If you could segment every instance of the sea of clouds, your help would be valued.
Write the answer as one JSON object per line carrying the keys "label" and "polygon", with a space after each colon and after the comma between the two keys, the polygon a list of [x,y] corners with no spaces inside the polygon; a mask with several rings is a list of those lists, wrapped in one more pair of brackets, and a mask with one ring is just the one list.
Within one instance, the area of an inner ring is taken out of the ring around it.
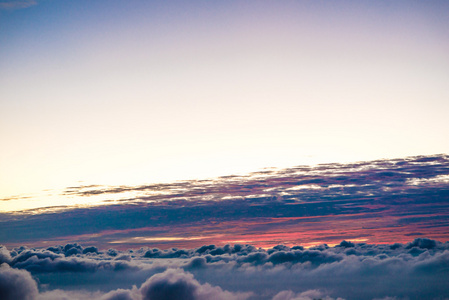
{"label": "sea of clouds", "polygon": [[251,245],[207,245],[192,249],[170,249],[144,248],[122,251],[111,249],[100,251],[94,246],[84,247],[76,243],[39,249],[23,247],[11,249],[0,247],[0,299],[97,299],[106,300],[119,299],[140,300],[177,299],[195,300],[210,299],[268,299],[279,300],[308,299],[445,299],[449,298],[449,242],[444,243],[430,239],[419,238],[409,243],[382,244],[378,245],[343,241],[334,247],[322,245],[306,249],[300,246],[290,247],[281,245],[268,249],[257,248]]}

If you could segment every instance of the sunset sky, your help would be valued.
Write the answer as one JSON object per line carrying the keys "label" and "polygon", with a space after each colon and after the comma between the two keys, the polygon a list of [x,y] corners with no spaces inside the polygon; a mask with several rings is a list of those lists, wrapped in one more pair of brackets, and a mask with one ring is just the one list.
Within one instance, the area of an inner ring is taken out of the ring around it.
{"label": "sunset sky", "polygon": [[447,136],[449,103],[449,3],[445,1],[315,1],[169,1],[105,1],[31,0],[27,1],[1,1],[0,6],[0,133],[0,197],[10,197],[78,184],[136,184],[211,177],[259,170],[264,167],[280,167],[327,162],[341,162],[445,153],[449,147]]}
{"label": "sunset sky", "polygon": [[7,300],[85,300],[163,300],[172,299],[195,300],[408,300],[449,298],[449,96],[449,0],[291,0],[281,1],[247,0],[206,1],[68,0],[0,0],[0,298]]}

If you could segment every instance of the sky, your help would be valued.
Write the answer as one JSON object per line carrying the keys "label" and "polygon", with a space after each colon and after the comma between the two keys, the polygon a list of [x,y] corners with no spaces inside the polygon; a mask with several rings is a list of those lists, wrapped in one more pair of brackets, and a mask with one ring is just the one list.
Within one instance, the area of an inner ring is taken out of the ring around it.
{"label": "sky", "polygon": [[[95,185],[70,187],[51,196],[63,203],[72,201],[72,206],[49,207],[18,212],[0,213],[0,240],[6,247],[46,247],[71,243],[92,244],[101,249],[113,248],[123,250],[148,246],[164,249],[175,247],[182,248],[200,247],[204,245],[247,244],[267,249],[278,245],[310,247],[325,243],[334,246],[345,240],[377,244],[405,243],[418,237],[449,241],[449,155],[444,155],[410,157],[406,159],[382,160],[344,164],[322,164],[314,167],[304,166],[282,169],[268,169],[243,176],[227,176],[206,180],[179,181],[167,184],[105,186]],[[24,201],[39,201],[33,198],[2,200],[6,205]],[[75,201],[84,201],[77,205]]]}
{"label": "sky", "polygon": [[2,142],[0,150],[0,189],[2,198],[78,184],[138,184],[211,177],[255,171],[265,167],[287,167],[305,164],[343,162],[445,153],[449,143],[445,137],[448,126],[449,36],[448,3],[444,1],[325,1],[225,1],[173,1],[166,3],[151,1],[79,1],[44,0],[40,1],[2,1],[0,15],[0,131]]}
{"label": "sky", "polygon": [[177,299],[370,300],[449,299],[449,198],[449,117],[449,1],[326,0],[236,1],[0,0],[0,299],[54,300],[58,299],[141,300]]}

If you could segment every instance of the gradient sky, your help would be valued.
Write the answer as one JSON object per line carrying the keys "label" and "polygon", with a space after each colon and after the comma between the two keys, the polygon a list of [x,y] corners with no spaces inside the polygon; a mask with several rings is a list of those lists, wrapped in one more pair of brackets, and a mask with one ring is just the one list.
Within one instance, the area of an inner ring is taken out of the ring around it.
{"label": "gradient sky", "polygon": [[441,299],[449,297],[449,140],[449,0],[240,0],[141,1],[131,0],[0,0],[0,297],[8,300],[97,299],[164,300],[168,299],[267,300],[323,299],[334,300]]}
{"label": "gradient sky", "polygon": [[322,162],[339,162],[443,153],[449,149],[448,129],[449,125],[449,1],[365,1],[108,1],[30,0],[29,1],[0,1],[0,197],[7,197],[80,184],[134,184],[209,177],[256,170],[263,167],[282,167]]}

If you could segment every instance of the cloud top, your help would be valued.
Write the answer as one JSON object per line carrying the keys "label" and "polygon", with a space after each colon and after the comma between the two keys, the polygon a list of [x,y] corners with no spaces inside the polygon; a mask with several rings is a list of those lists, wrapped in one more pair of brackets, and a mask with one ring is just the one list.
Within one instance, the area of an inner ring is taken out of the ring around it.
{"label": "cloud top", "polygon": [[197,300],[206,300],[210,299],[225,300],[230,300],[247,299],[249,295],[248,293],[245,294],[235,295],[227,291],[223,291],[220,287],[214,287],[207,283],[202,285],[198,281],[194,279],[192,274],[187,273],[181,270],[169,269],[162,273],[154,275],[150,278],[142,285],[141,290],[143,300],[157,300],[174,299]]}
{"label": "cloud top", "polygon": [[38,294],[38,290],[37,285],[35,281],[32,277],[28,271],[11,268],[8,264],[4,263],[0,267],[0,299],[7,300],[15,300],[19,299],[26,300],[32,300],[36,298]]}
{"label": "cloud top", "polygon": [[[421,299],[448,298],[449,294],[446,279],[449,275],[449,242],[442,242],[425,238],[418,238],[408,243],[371,244],[343,241],[335,246],[319,245],[308,249],[301,246],[291,247],[280,245],[267,249],[257,248],[250,245],[207,245],[190,249],[162,249],[144,247],[139,249],[83,251],[97,248],[93,246],[85,247],[77,243],[41,248],[18,247],[10,250],[1,247],[7,262],[2,264],[3,294],[36,297],[40,299],[133,299],[169,299],[173,298],[192,299],[290,299],[359,299],[364,300],[398,298]],[[42,292],[37,294],[37,281]]]}

